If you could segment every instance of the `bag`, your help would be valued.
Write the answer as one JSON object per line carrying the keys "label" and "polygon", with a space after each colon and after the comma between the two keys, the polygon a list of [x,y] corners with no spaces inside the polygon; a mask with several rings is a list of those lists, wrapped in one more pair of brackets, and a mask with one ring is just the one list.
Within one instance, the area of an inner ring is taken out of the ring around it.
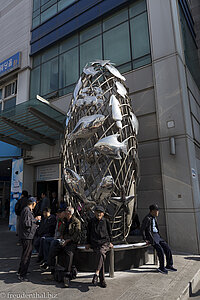
{"label": "bag", "polygon": [[21,208],[20,201],[19,199],[15,205],[15,214],[18,216],[20,216],[21,212]]}

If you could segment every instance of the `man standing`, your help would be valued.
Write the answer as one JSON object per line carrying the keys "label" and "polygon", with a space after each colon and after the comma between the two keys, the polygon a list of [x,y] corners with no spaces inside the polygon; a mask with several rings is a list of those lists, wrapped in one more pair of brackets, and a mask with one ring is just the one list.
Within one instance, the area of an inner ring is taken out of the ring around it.
{"label": "man standing", "polygon": [[41,200],[42,198],[40,209],[41,209],[41,213],[43,213],[43,209],[47,207],[50,208],[50,201],[48,197],[47,198],[47,193],[46,192],[42,192],[41,195]]}
{"label": "man standing", "polygon": [[58,209],[58,199],[56,193],[57,192],[52,192],[51,207],[51,214],[57,215],[56,214],[56,213]]}
{"label": "man standing", "polygon": [[20,264],[19,269],[18,271],[19,275],[18,279],[21,281],[29,281],[26,277],[28,268],[29,267],[32,250],[33,239],[36,231],[36,220],[33,215],[32,212],[35,206],[36,202],[35,198],[32,197],[27,200],[27,206],[24,207],[21,213],[20,220],[20,238],[22,245],[22,251]]}
{"label": "man standing", "polygon": [[[153,204],[149,206],[150,211],[149,213],[144,219],[142,223],[141,230],[144,240],[145,240],[149,243],[156,249],[159,260],[160,267],[159,265],[158,271],[163,274],[168,274],[168,271],[176,271],[178,270],[173,267],[173,260],[171,251],[167,243],[160,237],[158,225],[156,218],[157,216],[158,218],[159,212],[158,205],[154,204]],[[164,253],[166,255],[166,259],[167,263],[165,268],[164,264]]]}
{"label": "man standing", "polygon": [[88,222],[87,239],[87,244],[85,248],[87,249],[92,248],[95,253],[96,253],[97,257],[98,264],[97,264],[95,273],[93,277],[92,283],[96,286],[98,282],[98,277],[100,280],[100,286],[104,288],[106,288],[105,275],[104,265],[106,257],[106,252],[110,250],[109,249],[113,247],[112,242],[111,244],[112,238],[112,233],[109,221],[105,218],[104,219],[104,214],[105,212],[103,207],[101,206],[96,206],[95,209],[95,216]]}
{"label": "man standing", "polygon": [[[28,198],[28,192],[25,190],[23,190],[21,196],[21,197],[17,202],[15,205],[15,213],[17,216],[16,233],[19,239],[20,233],[19,234],[20,227],[20,216],[23,209],[27,204]],[[21,245],[19,240],[19,243],[18,241],[17,245]]]}

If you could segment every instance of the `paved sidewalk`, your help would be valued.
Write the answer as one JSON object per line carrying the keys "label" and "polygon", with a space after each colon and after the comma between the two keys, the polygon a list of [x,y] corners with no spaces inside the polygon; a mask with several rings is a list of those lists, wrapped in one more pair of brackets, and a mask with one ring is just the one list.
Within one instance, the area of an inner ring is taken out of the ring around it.
{"label": "paved sidewalk", "polygon": [[[123,300],[130,299],[147,300],[156,299],[160,300],[187,299],[190,287],[200,281],[200,256],[178,254],[174,255],[175,266],[179,270],[176,272],[171,272],[167,275],[160,274],[156,271],[157,266],[151,264],[152,256],[150,256],[150,262],[140,268],[122,272],[116,272],[113,280],[107,276],[107,288],[95,287],[91,284],[93,274],[85,273],[79,273],[77,279],[71,282],[70,288],[63,288],[62,285],[54,281],[49,281],[50,273],[41,273],[39,266],[36,262],[36,256],[31,258],[30,272],[30,282],[22,283],[18,281],[16,273],[19,263],[21,247],[16,246],[17,240],[15,233],[9,232],[6,225],[0,225],[0,298],[3,299],[59,299],[76,300],[81,299],[94,300]],[[200,299],[198,290],[194,290],[192,299]],[[193,279],[192,283],[189,286],[189,282]]]}

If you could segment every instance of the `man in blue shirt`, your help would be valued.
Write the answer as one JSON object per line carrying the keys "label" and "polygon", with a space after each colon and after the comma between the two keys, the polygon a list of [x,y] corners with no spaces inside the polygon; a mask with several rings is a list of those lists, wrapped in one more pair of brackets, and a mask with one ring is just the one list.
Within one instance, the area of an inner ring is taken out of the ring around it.
{"label": "man in blue shirt", "polygon": [[[141,230],[144,240],[146,240],[148,244],[149,242],[156,249],[159,260],[160,267],[159,265],[158,271],[164,274],[168,274],[168,271],[176,271],[178,270],[173,267],[173,260],[171,251],[167,243],[160,237],[158,225],[156,218],[157,216],[158,218],[159,212],[158,205],[154,204],[153,204],[149,207],[150,211],[149,214],[145,217],[142,223]],[[165,268],[164,264],[164,253],[166,255],[166,259],[167,263]]]}

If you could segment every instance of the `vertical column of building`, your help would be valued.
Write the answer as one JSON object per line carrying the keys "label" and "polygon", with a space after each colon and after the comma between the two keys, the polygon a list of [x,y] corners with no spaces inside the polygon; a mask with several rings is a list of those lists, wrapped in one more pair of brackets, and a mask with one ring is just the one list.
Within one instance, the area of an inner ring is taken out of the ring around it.
{"label": "vertical column of building", "polygon": [[[148,6],[148,12],[151,42],[152,60],[152,64],[154,76],[154,83],[156,103],[156,110],[157,116],[160,153],[164,198],[168,239],[171,246],[177,250],[199,253],[200,215],[198,211],[200,207],[199,200],[199,186],[196,171],[196,162],[188,95],[186,77],[185,65],[180,31],[178,5],[178,1],[170,0],[147,0]],[[175,144],[175,149],[170,149],[170,137],[174,138]]]}

